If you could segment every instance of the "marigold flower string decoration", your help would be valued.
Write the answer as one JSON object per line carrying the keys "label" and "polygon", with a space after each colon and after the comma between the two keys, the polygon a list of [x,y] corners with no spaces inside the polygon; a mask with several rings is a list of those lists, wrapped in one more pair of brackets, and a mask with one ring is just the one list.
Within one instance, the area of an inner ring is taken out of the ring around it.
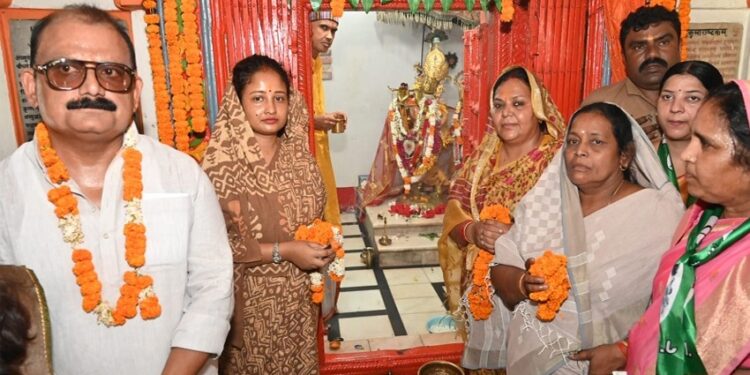
{"label": "marigold flower string decoration", "polygon": [[[206,133],[208,121],[205,106],[203,79],[203,65],[196,12],[197,4],[195,0],[164,0],[163,9],[165,47],[162,43],[159,24],[160,20],[156,2],[152,0],[145,0],[142,5],[146,10],[145,20],[148,26],[146,28],[153,75],[158,128],[160,141],[190,155],[198,161],[202,159],[208,141]],[[168,59],[168,68],[162,56],[162,48],[166,48]],[[169,74],[169,86],[166,79]]]}
{"label": "marigold flower string decoration", "polygon": [[570,286],[567,270],[567,256],[560,254],[556,254],[550,250],[546,250],[542,256],[537,258],[528,271],[532,276],[544,278],[548,289],[544,291],[531,293],[528,297],[532,300],[538,302],[537,314],[537,318],[542,321],[552,321],[555,317],[561,306],[568,297]]}
{"label": "marigold flower string decoration", "polygon": [[[298,228],[295,234],[295,240],[301,240],[313,242],[323,245],[330,245],[336,253],[336,258],[328,266],[328,274],[331,279],[337,282],[341,282],[345,275],[345,271],[344,258],[345,252],[343,248],[343,233],[341,227],[332,224],[316,218],[311,225],[302,225]],[[324,292],[323,275],[319,272],[310,272],[312,298],[312,302],[319,304],[323,302]]]}
{"label": "marigold flower string decoration", "polygon": [[156,107],[156,117],[159,139],[161,143],[174,147],[174,130],[171,122],[170,101],[170,96],[165,76],[166,72],[165,63],[162,54],[162,44],[160,34],[160,17],[156,11],[157,5],[156,1],[150,0],[143,1],[143,6],[146,12],[144,19],[147,25],[146,30],[149,54],[151,65]]}
{"label": "marigold flower string decoration", "polygon": [[510,22],[513,20],[514,12],[515,12],[513,4],[513,0],[502,0],[501,4],[500,17],[500,22]]}
{"label": "marigold flower string decoration", "polygon": [[688,31],[690,22],[690,15],[691,9],[690,4],[691,0],[680,0],[678,11],[678,14],[681,26],[680,44],[681,52],[680,50],[681,57],[681,61],[684,61],[688,59],[687,52]]}
{"label": "marigold flower string decoration", "polygon": [[[475,320],[484,320],[488,319],[494,307],[491,298],[492,291],[489,286],[489,265],[494,257],[493,253],[481,249],[474,261],[472,272],[472,283],[467,297],[469,304],[469,308]],[[512,220],[509,209],[500,204],[485,206],[480,213],[480,220],[495,220],[504,224],[511,224]]]}
{"label": "marigold flower string decoration", "polygon": [[86,313],[94,313],[99,323],[109,327],[123,325],[140,311],[141,318],[145,320],[157,318],[161,313],[161,307],[153,288],[153,281],[151,277],[140,272],[145,263],[146,240],[141,203],[143,186],[141,169],[142,155],[135,147],[137,140],[137,130],[133,126],[126,132],[122,152],[123,199],[125,203],[125,222],[123,230],[125,238],[125,258],[132,270],[124,273],[123,279],[124,283],[120,289],[120,296],[114,308],[101,298],[102,285],[97,276],[90,251],[80,247],[85,240],[76,199],[73,195],[69,186],[65,184],[70,178],[67,169],[53,147],[45,123],[39,123],[35,130],[35,137],[40,155],[47,170],[47,174],[54,186],[48,193],[48,199],[55,207],[55,213],[58,218],[58,226],[62,232],[63,240],[71,246],[74,273],[83,298],[82,307]]}
{"label": "marigold flower string decoration", "polygon": [[342,17],[344,12],[345,2],[344,0],[331,0],[330,3],[331,11],[331,15],[334,17]]}

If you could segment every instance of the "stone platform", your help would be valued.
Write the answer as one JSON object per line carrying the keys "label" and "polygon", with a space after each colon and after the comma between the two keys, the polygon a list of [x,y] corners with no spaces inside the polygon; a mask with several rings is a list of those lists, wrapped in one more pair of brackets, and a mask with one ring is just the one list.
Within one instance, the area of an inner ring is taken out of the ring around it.
{"label": "stone platform", "polygon": [[[406,217],[389,213],[389,206],[393,198],[378,206],[365,207],[365,226],[366,234],[374,246],[379,265],[383,267],[414,266],[435,265],[439,263],[437,248],[438,239],[442,231],[443,215],[437,215],[433,218]],[[390,245],[384,246],[379,243],[380,238],[384,236],[386,231],[391,241]],[[432,239],[422,234],[435,234]],[[387,226],[385,225],[383,219],[378,216],[387,218]]]}

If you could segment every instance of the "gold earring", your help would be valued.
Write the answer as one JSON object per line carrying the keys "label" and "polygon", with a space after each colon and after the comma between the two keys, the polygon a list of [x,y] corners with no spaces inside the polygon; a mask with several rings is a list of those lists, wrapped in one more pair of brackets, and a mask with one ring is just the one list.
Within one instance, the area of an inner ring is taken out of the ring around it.
{"label": "gold earring", "polygon": [[622,172],[626,171],[628,168],[628,167],[624,165],[620,165],[620,167],[619,167]]}

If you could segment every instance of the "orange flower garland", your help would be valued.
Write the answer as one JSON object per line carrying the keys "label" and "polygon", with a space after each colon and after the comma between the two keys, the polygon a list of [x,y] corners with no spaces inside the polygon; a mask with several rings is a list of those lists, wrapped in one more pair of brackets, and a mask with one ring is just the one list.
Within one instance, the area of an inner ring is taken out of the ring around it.
{"label": "orange flower garland", "polygon": [[145,263],[146,240],[140,203],[143,188],[141,169],[142,155],[135,147],[137,132],[134,128],[130,128],[125,136],[123,156],[123,199],[125,203],[126,217],[124,228],[126,261],[133,270],[125,273],[123,279],[125,283],[120,289],[120,296],[114,309],[101,298],[102,285],[97,276],[90,251],[79,247],[85,241],[76,200],[68,186],[62,184],[69,180],[69,174],[64,164],[52,146],[45,123],[39,123],[34,131],[39,153],[47,170],[48,176],[55,186],[48,193],[48,199],[55,207],[55,213],[65,242],[72,246],[73,271],[82,296],[82,308],[86,313],[96,312],[98,322],[109,327],[122,325],[137,314],[139,307],[142,319],[153,319],[161,315],[161,308],[152,287],[153,282],[151,277],[141,274],[140,269]]}
{"label": "orange flower garland", "polygon": [[149,53],[151,64],[155,98],[156,110],[156,119],[159,138],[160,142],[173,147],[174,145],[174,130],[172,124],[170,109],[170,97],[165,76],[166,70],[162,54],[162,47],[159,24],[160,18],[156,12],[157,2],[152,0],[147,0],[143,2],[143,6],[146,12],[144,19],[147,25],[146,29]]}
{"label": "orange flower garland", "polygon": [[194,133],[201,133],[205,132],[207,122],[203,91],[203,78],[202,55],[198,32],[197,16],[195,15],[196,5],[196,0],[182,0],[182,14],[183,28],[182,32],[185,50],[184,52],[187,65],[185,72],[188,78],[184,93],[188,97],[187,106],[188,110],[187,117],[190,123],[191,128]]}
{"label": "orange flower garland", "polygon": [[187,97],[184,95],[186,82],[185,83],[182,61],[182,46],[184,43],[178,22],[177,0],[166,0],[163,2],[164,12],[164,29],[167,47],[168,64],[168,70],[172,94],[171,102],[174,121],[175,137],[175,148],[186,153],[189,149],[189,131],[187,117],[186,101]]}
{"label": "orange flower garland", "polygon": [[331,13],[332,17],[342,17],[343,15],[345,5],[345,1],[343,0],[332,0],[330,1]]}
{"label": "orange flower garland", "polygon": [[514,11],[513,0],[502,0],[501,7],[500,21],[503,22],[511,22],[513,18],[514,14]]}
{"label": "orange flower garland", "polygon": [[512,221],[509,209],[500,204],[493,204],[495,205],[485,206],[480,213],[480,220],[495,220],[501,223],[506,224],[511,224]]}
{"label": "orange flower garland", "polygon": [[[475,320],[484,320],[488,319],[494,307],[491,300],[491,292],[487,283],[487,279],[489,272],[489,265],[495,255],[481,248],[478,254],[474,261],[472,272],[472,283],[467,298],[469,304],[469,308]],[[504,224],[511,224],[512,221],[509,209],[500,204],[485,206],[480,213],[480,220],[495,220]]]}
{"label": "orange flower garland", "polygon": [[548,289],[544,291],[531,293],[529,298],[534,301],[539,302],[536,315],[539,320],[544,321],[550,321],[554,319],[561,306],[568,297],[570,286],[567,270],[567,257],[561,254],[557,254],[547,249],[542,256],[536,259],[528,271],[532,276],[544,278]]}
{"label": "orange flower garland", "polygon": [[[197,144],[193,141],[191,149],[191,134],[195,136],[206,132],[208,122],[205,104],[203,81],[203,65],[198,28],[198,18],[195,13],[197,5],[196,0],[181,0],[178,7],[177,0],[165,0],[163,4],[164,32],[169,66],[166,68],[161,54],[162,50],[159,25],[159,16],[156,12],[156,1],[144,0],[143,5],[147,12],[144,19],[148,25],[147,30],[154,81],[157,111],[157,124],[159,128],[160,141],[187,153],[197,160],[201,160],[206,149],[207,139],[204,135]],[[167,86],[166,74],[169,74],[171,88]]]}
{"label": "orange flower garland", "polygon": [[494,307],[491,301],[491,293],[487,285],[486,278],[489,272],[489,263],[493,260],[494,255],[484,250],[480,250],[474,262],[472,273],[472,285],[467,297],[469,308],[475,320],[485,320],[489,318]]}
{"label": "orange flower garland", "polygon": [[681,48],[680,54],[681,56],[681,61],[687,60],[687,48],[688,32],[690,21],[690,15],[691,9],[690,4],[690,0],[680,0],[678,13],[681,26],[680,44]]}
{"label": "orange flower garland", "polygon": [[[315,219],[312,224],[307,226],[301,225],[295,233],[295,240],[301,240],[308,241],[324,245],[330,245],[336,253],[336,257],[332,263],[328,265],[328,273],[330,278],[336,282],[340,282],[344,279],[345,269],[343,260],[345,253],[342,245],[343,241],[343,236],[341,227],[332,224],[319,219]],[[324,291],[322,273],[313,271],[310,275],[311,282],[312,302],[319,304],[323,301]]]}

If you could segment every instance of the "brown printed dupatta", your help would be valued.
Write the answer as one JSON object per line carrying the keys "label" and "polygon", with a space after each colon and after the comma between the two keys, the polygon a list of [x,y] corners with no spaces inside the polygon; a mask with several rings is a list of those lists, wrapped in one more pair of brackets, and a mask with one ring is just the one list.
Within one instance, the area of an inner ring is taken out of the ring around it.
{"label": "brown printed dupatta", "polygon": [[248,273],[259,276],[287,276],[295,280],[289,285],[298,285],[306,290],[310,287],[307,274],[288,262],[257,266],[261,260],[260,243],[285,242],[293,239],[295,229],[300,225],[305,225],[322,216],[325,199],[325,192],[317,165],[309,151],[308,134],[309,118],[303,97],[295,90],[290,95],[287,121],[285,131],[281,138],[281,144],[273,160],[266,166],[257,141],[235,90],[230,83],[222,103],[213,134],[203,161],[203,167],[214,186],[225,219],[230,244],[233,252],[235,287],[235,309],[232,319],[232,328],[228,342],[237,347],[241,347],[243,341],[245,318],[242,310],[246,297],[242,289],[248,287],[245,278]]}
{"label": "brown printed dupatta", "polygon": [[[237,94],[231,84],[223,100],[212,137],[202,166],[213,183],[224,214],[235,263],[252,263],[260,260],[259,242],[283,242],[293,238],[294,230],[300,225],[306,225],[321,216],[325,200],[324,191],[317,165],[309,151],[308,134],[308,113],[302,97],[295,90],[290,94],[288,117],[285,133],[281,138],[281,146],[272,162],[266,167],[253,131],[247,119]],[[278,238],[264,238],[269,232],[277,234]],[[270,225],[277,228],[264,228],[263,225]]]}

